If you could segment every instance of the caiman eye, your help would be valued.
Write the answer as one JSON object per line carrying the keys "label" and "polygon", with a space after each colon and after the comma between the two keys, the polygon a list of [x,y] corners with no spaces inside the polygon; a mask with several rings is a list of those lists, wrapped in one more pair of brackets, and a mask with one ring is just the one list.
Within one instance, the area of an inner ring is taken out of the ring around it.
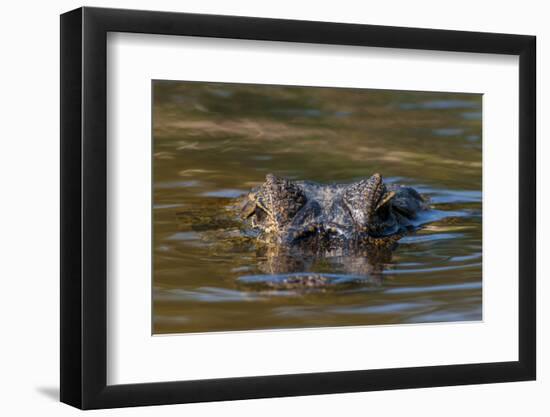
{"label": "caiman eye", "polygon": [[267,174],[265,183],[260,188],[257,194],[257,206],[264,211],[280,226],[287,225],[298,212],[306,203],[307,199],[303,191],[300,186],[289,180],[278,177],[272,174]]}
{"label": "caiman eye", "polygon": [[267,212],[263,209],[258,206],[257,206],[253,214],[256,216],[257,220],[262,221],[267,217]]}
{"label": "caiman eye", "polygon": [[344,193],[343,198],[344,204],[348,209],[355,222],[361,227],[366,229],[370,228],[371,224],[376,220],[377,215],[384,216],[384,213],[388,214],[389,203],[395,194],[393,191],[388,192],[380,174],[374,174],[369,178],[348,186]]}

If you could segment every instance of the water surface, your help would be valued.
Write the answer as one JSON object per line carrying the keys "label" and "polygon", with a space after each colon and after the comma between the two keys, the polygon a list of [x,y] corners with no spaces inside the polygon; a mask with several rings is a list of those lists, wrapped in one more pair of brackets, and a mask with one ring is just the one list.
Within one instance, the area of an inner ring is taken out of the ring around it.
{"label": "water surface", "polygon": [[[171,333],[480,320],[482,287],[482,223],[481,95],[446,93],[270,86],[234,84],[155,81],[153,85],[153,333]],[[264,181],[267,172],[295,179],[305,179],[328,183],[348,183],[378,172],[388,181],[412,186],[431,199],[433,211],[425,215],[418,230],[402,239],[395,251],[371,268],[357,268],[358,273],[350,273],[349,263],[361,261],[345,257],[304,263],[285,274],[267,273],[265,264],[273,261],[273,255],[260,249],[228,207],[237,198]],[[322,289],[283,289],[265,284],[288,278],[299,279],[313,271],[323,275],[330,284]]]}

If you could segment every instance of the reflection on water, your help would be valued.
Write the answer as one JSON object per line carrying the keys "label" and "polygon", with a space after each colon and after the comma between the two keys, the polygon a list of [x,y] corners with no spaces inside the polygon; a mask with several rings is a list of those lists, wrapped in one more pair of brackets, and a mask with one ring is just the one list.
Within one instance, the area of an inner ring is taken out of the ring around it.
{"label": "reflection on water", "polygon": [[[481,117],[481,95],[373,90],[292,87],[156,81],[154,85],[153,132],[153,227],[153,313],[154,333],[192,332],[477,320],[481,319],[482,270]],[[417,231],[401,239],[396,249],[373,257],[368,254],[331,253],[321,257],[300,253],[282,253],[261,247],[228,208],[236,198],[262,182],[269,171],[293,179],[348,183],[380,171],[386,181],[413,186],[430,199],[434,209],[419,218]]]}

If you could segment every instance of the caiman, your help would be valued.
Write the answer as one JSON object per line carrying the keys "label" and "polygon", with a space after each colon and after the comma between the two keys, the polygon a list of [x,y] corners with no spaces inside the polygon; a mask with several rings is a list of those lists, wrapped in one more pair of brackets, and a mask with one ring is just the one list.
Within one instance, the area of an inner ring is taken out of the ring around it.
{"label": "caiman", "polygon": [[294,272],[307,270],[310,263],[321,258],[343,260],[345,272],[356,275],[371,274],[381,264],[391,258],[391,253],[399,239],[416,227],[418,214],[430,209],[427,199],[411,187],[385,183],[381,175],[376,173],[369,177],[349,184],[322,184],[310,181],[296,181],[268,174],[264,183],[244,196],[239,206],[241,216],[256,233],[259,241],[263,246],[267,261],[262,268],[266,273],[283,275],[275,282],[261,281],[271,287],[286,287],[290,288],[323,286],[333,281],[329,275]]}

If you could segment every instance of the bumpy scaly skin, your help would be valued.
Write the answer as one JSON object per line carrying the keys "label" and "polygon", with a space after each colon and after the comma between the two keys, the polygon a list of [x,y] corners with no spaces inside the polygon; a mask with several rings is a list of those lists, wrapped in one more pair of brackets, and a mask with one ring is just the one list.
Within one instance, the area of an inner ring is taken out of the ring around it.
{"label": "bumpy scaly skin", "polygon": [[381,279],[382,270],[390,261],[395,244],[411,226],[418,213],[429,208],[423,197],[410,187],[386,185],[379,173],[351,184],[324,185],[305,181],[293,181],[268,174],[264,184],[250,192],[242,201],[241,214],[258,233],[258,239],[264,244],[259,247],[260,262],[259,267],[265,274],[283,274],[283,280],[265,281],[264,285],[270,288],[288,289],[326,287],[331,286],[331,279],[322,274],[301,272],[311,270],[312,264],[320,257],[338,265],[353,276],[367,276],[373,279]]}
{"label": "bumpy scaly skin", "polygon": [[419,212],[428,208],[427,202],[413,189],[408,187],[385,184],[380,174],[375,174],[370,177],[351,184],[341,184],[325,185],[304,181],[293,181],[268,174],[265,183],[253,190],[246,196],[242,205],[242,216],[249,220],[252,227],[260,231],[260,238],[265,241],[291,247],[307,248],[314,252],[346,248],[355,248],[368,245],[383,245],[396,242],[411,225]]}

